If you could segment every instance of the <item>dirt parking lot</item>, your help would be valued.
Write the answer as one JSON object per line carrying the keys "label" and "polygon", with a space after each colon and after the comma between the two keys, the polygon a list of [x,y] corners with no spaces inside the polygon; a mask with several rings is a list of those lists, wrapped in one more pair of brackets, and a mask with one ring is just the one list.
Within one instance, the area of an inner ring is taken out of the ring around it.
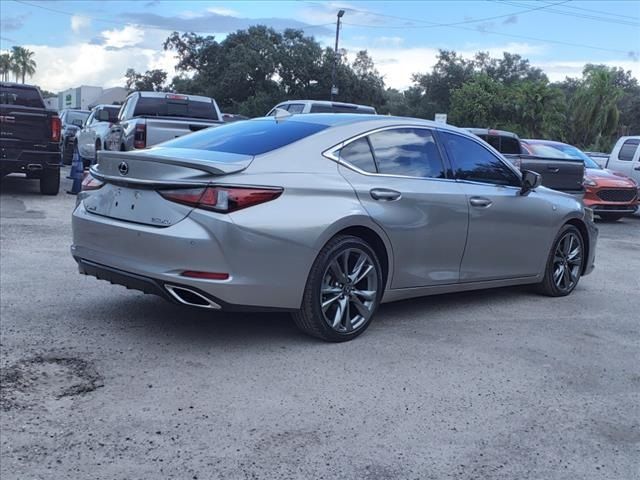
{"label": "dirt parking lot", "polygon": [[595,273],[583,279],[570,298],[542,298],[524,287],[431,297],[382,306],[370,330],[350,344],[326,344],[301,335],[286,314],[217,314],[188,310],[158,298],[79,275],[70,253],[70,216],[75,197],[62,193],[54,198],[38,195],[37,182],[8,177],[1,182],[1,383],[0,422],[2,479],[338,479],[633,479],[640,475],[640,216],[601,225]]}

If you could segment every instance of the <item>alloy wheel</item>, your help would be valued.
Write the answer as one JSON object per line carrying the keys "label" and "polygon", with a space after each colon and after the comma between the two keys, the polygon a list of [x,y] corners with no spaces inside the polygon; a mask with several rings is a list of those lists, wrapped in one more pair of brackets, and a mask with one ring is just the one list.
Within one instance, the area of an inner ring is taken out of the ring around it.
{"label": "alloy wheel", "polygon": [[378,273],[370,256],[364,251],[357,248],[349,248],[337,254],[329,263],[324,273],[320,293],[321,308],[324,320],[334,331],[341,333],[350,333],[365,325],[370,318],[375,308],[378,291]]}
{"label": "alloy wheel", "polygon": [[577,283],[580,276],[583,261],[582,242],[576,233],[569,231],[558,242],[554,253],[553,268],[553,281],[555,285],[560,291],[565,292],[571,291]]}

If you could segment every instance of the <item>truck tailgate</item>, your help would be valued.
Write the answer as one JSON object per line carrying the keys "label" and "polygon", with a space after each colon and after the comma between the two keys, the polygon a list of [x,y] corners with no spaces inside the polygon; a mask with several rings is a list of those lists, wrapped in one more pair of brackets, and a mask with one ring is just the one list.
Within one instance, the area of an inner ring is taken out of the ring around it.
{"label": "truck tailgate", "polygon": [[538,173],[542,176],[542,184],[547,187],[556,190],[571,193],[583,192],[584,164],[581,160],[573,160],[527,155],[505,155],[505,157],[517,165],[522,170],[529,170]]}
{"label": "truck tailgate", "polygon": [[147,147],[197,131],[207,128],[219,125],[219,122],[204,121],[199,119],[177,118],[156,118],[148,117],[145,119],[146,125],[146,143]]}
{"label": "truck tailgate", "polygon": [[17,141],[26,140],[37,143],[39,141],[46,143],[50,142],[51,134],[50,113],[42,109],[11,105],[0,106],[0,119],[1,139],[7,141]]}

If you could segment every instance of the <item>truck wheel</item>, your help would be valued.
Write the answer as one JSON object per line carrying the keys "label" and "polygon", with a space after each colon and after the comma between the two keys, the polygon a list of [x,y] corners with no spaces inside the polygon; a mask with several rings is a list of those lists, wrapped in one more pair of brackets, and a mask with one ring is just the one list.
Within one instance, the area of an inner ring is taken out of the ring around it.
{"label": "truck wheel", "polygon": [[60,183],[60,170],[57,168],[53,169],[44,169],[41,175],[40,182],[40,190],[41,194],[48,195],[57,195],[59,191]]}
{"label": "truck wheel", "polygon": [[73,148],[69,148],[66,141],[63,141],[62,146],[62,163],[65,165],[71,165],[73,156]]}

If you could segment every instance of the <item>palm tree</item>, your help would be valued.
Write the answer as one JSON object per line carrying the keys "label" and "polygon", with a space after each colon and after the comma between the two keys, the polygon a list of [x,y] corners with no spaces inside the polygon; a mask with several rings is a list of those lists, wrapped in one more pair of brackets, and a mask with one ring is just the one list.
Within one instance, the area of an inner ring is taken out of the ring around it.
{"label": "palm tree", "polygon": [[4,53],[0,55],[0,78],[3,81],[9,81],[9,74],[12,70],[12,61],[10,53]]}
{"label": "palm tree", "polygon": [[18,74],[20,74],[22,79],[22,83],[25,83],[25,76],[33,76],[37,65],[33,57],[35,54],[34,52],[19,46],[14,46],[12,49],[12,56],[17,69],[13,70],[16,74],[16,82],[18,79]]}

